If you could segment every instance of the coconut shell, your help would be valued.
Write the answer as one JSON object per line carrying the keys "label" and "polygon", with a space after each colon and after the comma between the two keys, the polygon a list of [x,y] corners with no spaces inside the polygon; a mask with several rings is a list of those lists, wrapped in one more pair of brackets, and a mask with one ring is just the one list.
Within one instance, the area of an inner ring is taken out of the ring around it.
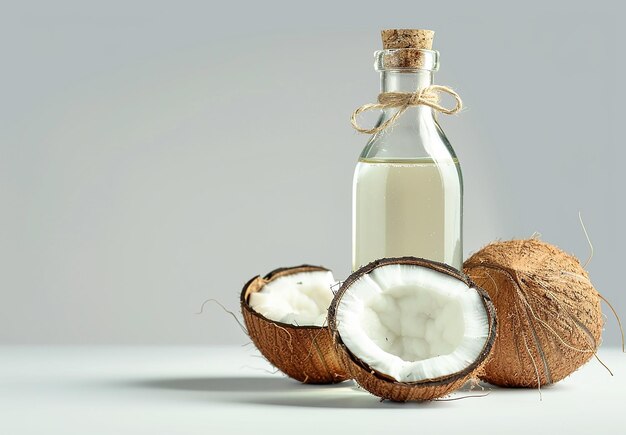
{"label": "coconut shell", "polygon": [[250,307],[248,300],[250,294],[261,290],[268,283],[280,277],[303,272],[328,271],[328,269],[317,266],[303,265],[295,267],[276,269],[263,277],[257,276],[251,279],[243,288],[240,299],[240,303],[245,325],[249,335],[256,347],[271,364],[290,377],[304,383],[315,384],[325,384],[341,382],[348,378],[341,362],[336,354],[329,327],[309,326],[299,326],[278,322],[267,318]]}
{"label": "coconut shell", "polygon": [[[361,268],[352,274],[343,284],[335,296],[329,310],[329,325],[334,337],[338,352],[350,377],[354,379],[364,389],[381,398],[399,402],[414,401],[428,401],[444,396],[461,387],[482,367],[490,352],[495,340],[496,332],[496,317],[494,307],[487,293],[477,286],[466,276],[456,269],[444,264],[424,259],[413,257],[402,257],[400,258],[389,258],[377,260]],[[402,264],[426,267],[445,274],[462,281],[479,294],[487,312],[489,325],[489,336],[477,359],[462,371],[441,377],[414,382],[400,382],[393,378],[370,367],[351,352],[343,342],[339,333],[336,321],[336,311],[341,300],[352,284],[362,276],[371,272],[376,268],[391,264]]]}
{"label": "coconut shell", "polygon": [[557,382],[572,373],[592,357],[600,343],[603,324],[599,295],[591,283],[588,274],[581,265],[578,259],[547,243],[534,238],[527,240],[515,240],[492,243],[471,256],[464,264],[464,270],[473,280],[488,292],[496,307],[498,318],[498,335],[491,358],[484,368],[482,379],[496,385],[514,387],[536,387]]}

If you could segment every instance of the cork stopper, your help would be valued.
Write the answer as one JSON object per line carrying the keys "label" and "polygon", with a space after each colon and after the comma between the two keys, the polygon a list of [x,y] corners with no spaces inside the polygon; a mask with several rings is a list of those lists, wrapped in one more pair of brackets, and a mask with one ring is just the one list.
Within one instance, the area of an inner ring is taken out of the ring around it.
{"label": "cork stopper", "polygon": [[389,29],[381,31],[383,46],[383,50],[379,52],[379,57],[377,61],[377,68],[382,69],[421,69],[436,70],[438,66],[438,53],[432,51],[432,46],[434,35],[434,31],[422,29]]}
{"label": "cork stopper", "polygon": [[386,30],[382,30],[381,34],[384,49],[396,49],[407,48],[431,50],[434,36],[434,31],[422,29],[390,29]]}

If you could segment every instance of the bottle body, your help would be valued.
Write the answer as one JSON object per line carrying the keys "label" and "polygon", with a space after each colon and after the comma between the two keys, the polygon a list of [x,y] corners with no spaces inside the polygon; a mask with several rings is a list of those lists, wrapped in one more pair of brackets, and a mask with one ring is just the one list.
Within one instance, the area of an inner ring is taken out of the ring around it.
{"label": "bottle body", "polygon": [[[389,128],[373,136],[361,154],[354,173],[353,190],[353,233],[352,266],[354,270],[376,259],[388,257],[415,256],[446,263],[458,269],[462,268],[462,206],[463,186],[460,166],[453,150],[429,107],[417,106],[409,109]],[[411,71],[382,71],[382,92],[413,92],[417,89],[432,84],[432,71],[415,70]],[[394,108],[383,113],[380,124],[393,115]]]}
{"label": "bottle body", "polygon": [[458,160],[453,160],[440,164],[429,158],[410,160],[359,160],[355,171],[353,191],[354,205],[353,268],[357,268],[379,258],[411,255],[439,261],[460,269],[462,260],[462,207],[461,196],[462,186],[460,182]]}

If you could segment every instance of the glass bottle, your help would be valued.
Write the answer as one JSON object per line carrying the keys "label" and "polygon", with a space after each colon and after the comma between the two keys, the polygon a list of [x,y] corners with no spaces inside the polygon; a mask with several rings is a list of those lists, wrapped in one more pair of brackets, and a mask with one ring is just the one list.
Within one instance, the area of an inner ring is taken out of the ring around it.
{"label": "glass bottle", "polygon": [[[352,266],[354,270],[376,259],[387,257],[416,256],[446,263],[458,269],[462,268],[462,206],[463,186],[461,170],[456,155],[438,122],[433,109],[425,105],[410,107],[390,126],[371,137],[361,154],[354,173],[353,190],[353,233]],[[410,93],[433,84],[433,74],[438,68],[439,53],[431,49],[405,47],[381,50],[375,53],[375,66],[381,77],[381,92],[400,92]],[[391,108],[382,111],[377,126],[389,118],[399,109]]]}

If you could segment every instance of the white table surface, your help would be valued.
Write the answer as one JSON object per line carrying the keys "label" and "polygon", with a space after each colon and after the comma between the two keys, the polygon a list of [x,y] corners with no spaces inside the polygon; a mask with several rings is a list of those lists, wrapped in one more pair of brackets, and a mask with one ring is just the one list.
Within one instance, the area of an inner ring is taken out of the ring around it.
{"label": "white table surface", "polygon": [[[353,387],[351,382],[330,386],[312,386],[302,385],[281,375],[268,373],[269,367],[251,345],[244,347],[33,347],[12,346],[0,347],[0,435],[38,434],[221,434],[236,433],[275,434],[378,433],[382,434],[403,433],[431,434],[438,433],[491,433],[626,434],[626,356],[615,349],[601,349],[599,355],[613,371],[613,377],[594,359],[560,384],[543,389],[541,399],[537,390],[510,390],[491,387],[486,396],[422,404],[381,402],[376,398]],[[454,393],[453,398],[484,394],[479,390]]]}

